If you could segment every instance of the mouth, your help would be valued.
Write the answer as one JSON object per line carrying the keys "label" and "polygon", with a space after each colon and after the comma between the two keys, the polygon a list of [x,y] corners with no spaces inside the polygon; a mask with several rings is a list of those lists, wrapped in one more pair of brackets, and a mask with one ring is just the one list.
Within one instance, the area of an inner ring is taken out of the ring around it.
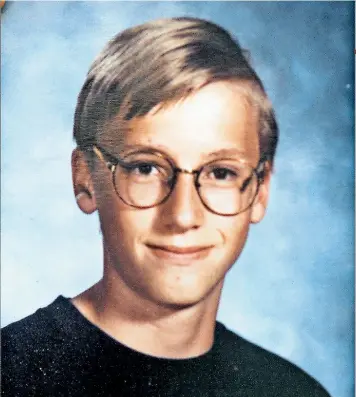
{"label": "mouth", "polygon": [[167,245],[167,246],[148,244],[148,247],[153,255],[159,258],[169,260],[177,261],[181,262],[188,263],[194,260],[201,260],[207,257],[213,247],[211,246],[193,246],[185,247],[171,246]]}

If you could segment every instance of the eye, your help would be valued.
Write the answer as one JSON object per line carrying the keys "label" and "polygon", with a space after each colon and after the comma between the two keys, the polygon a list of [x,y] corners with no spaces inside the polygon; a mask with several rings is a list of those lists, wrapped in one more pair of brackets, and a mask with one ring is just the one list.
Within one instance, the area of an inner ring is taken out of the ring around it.
{"label": "eye", "polygon": [[210,170],[209,177],[218,180],[234,180],[238,177],[238,173],[236,171],[226,167],[222,167],[216,166]]}
{"label": "eye", "polygon": [[130,167],[133,172],[142,175],[149,175],[154,174],[158,172],[157,168],[154,164],[150,163],[138,163],[136,164],[131,167]]}
{"label": "eye", "polygon": [[153,176],[157,175],[161,173],[158,165],[154,164],[155,163],[143,162],[133,162],[135,163],[127,164],[126,167],[125,167],[129,173],[139,176]]}
{"label": "eye", "polygon": [[136,160],[124,163],[116,170],[120,173],[120,168],[122,173],[123,171],[132,181],[145,183],[158,181],[163,182],[168,181],[172,175],[172,171],[169,165],[161,164],[157,161],[151,160]]}

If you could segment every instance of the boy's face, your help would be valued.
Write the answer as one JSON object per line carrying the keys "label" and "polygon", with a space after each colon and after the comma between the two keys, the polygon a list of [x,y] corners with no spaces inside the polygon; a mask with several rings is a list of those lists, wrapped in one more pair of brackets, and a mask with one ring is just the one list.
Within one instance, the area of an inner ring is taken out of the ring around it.
{"label": "boy's face", "polygon": [[[194,185],[194,176],[180,173],[174,189],[167,201],[153,208],[139,209],[127,205],[117,195],[113,186],[110,172],[102,161],[97,160],[92,178],[95,192],[95,202],[99,212],[105,247],[110,256],[108,272],[116,277],[130,290],[151,302],[166,306],[184,306],[197,304],[209,296],[219,296],[226,273],[239,256],[246,241],[250,223],[259,222],[263,217],[267,201],[269,178],[262,184],[252,207],[236,216],[221,216],[209,211],[202,203]],[[185,99],[158,111],[133,120],[129,124],[129,130],[120,136],[116,119],[112,120],[105,137],[101,137],[99,144],[114,156],[126,156],[138,146],[156,149],[172,160],[178,168],[197,169],[214,157],[214,153],[224,149],[234,149],[236,153],[229,153],[228,158],[247,160],[254,168],[259,160],[258,124],[257,110],[252,108],[242,94],[237,83],[220,82],[211,84]]]}

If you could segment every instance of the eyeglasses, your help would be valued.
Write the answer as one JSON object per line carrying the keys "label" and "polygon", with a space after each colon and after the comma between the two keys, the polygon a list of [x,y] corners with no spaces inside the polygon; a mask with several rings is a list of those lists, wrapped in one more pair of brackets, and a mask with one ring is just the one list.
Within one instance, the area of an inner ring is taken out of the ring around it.
{"label": "eyeglasses", "polygon": [[190,174],[194,176],[194,183],[201,201],[207,209],[216,214],[226,216],[232,216],[244,212],[252,205],[263,180],[266,160],[262,158],[255,169],[245,161],[240,159],[225,159],[212,161],[195,170],[189,170],[178,168],[167,158],[159,152],[150,151],[130,153],[122,158],[115,157],[98,145],[94,145],[91,149],[99,159],[103,161],[112,174],[112,181],[116,192],[120,199],[128,205],[137,208],[145,209],[160,205],[168,199],[174,189],[179,173]]}

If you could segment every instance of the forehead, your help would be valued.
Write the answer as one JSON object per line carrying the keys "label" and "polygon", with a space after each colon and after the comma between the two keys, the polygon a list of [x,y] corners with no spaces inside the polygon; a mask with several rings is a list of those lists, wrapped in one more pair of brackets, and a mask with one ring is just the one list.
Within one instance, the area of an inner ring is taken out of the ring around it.
{"label": "forehead", "polygon": [[237,83],[225,82],[211,83],[184,99],[153,110],[146,115],[132,120],[123,128],[119,120],[114,118],[106,130],[104,139],[110,141],[110,147],[118,154],[122,152],[133,150],[137,147],[145,146],[165,152],[176,160],[192,164],[194,160],[199,161],[225,149],[232,150],[241,157],[252,162],[258,161],[259,153],[258,126],[258,112],[249,97],[248,92],[245,87]]}

